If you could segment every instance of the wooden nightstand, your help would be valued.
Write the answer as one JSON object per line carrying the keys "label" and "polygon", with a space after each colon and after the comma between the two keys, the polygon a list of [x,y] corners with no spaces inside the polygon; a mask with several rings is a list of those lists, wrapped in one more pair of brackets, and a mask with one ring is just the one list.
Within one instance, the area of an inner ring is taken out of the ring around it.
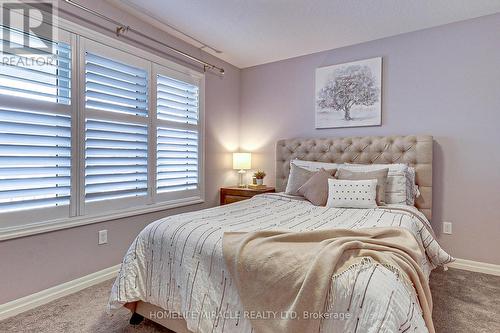
{"label": "wooden nightstand", "polygon": [[255,189],[235,187],[224,187],[220,189],[220,205],[224,205],[248,199],[256,195],[264,193],[274,193],[276,188],[272,187],[267,187],[264,189]]}

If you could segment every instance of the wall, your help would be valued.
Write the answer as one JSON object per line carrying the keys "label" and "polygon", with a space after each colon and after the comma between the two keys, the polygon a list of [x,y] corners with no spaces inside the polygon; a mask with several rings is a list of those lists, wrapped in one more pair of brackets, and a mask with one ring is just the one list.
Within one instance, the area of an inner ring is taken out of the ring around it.
{"label": "wall", "polygon": [[[145,33],[193,55],[225,68],[226,74],[222,77],[211,73],[206,73],[205,116],[206,120],[205,147],[206,158],[205,162],[206,202],[202,204],[111,221],[0,242],[0,304],[7,302],[120,263],[122,258],[130,243],[144,226],[153,221],[165,216],[191,210],[196,210],[216,205],[218,200],[218,189],[222,184],[236,184],[236,177],[231,167],[231,151],[236,150],[238,143],[238,119],[240,70],[189,45],[111,6],[102,0],[78,1],[93,9],[125,22]],[[64,10],[76,11],[67,4],[60,2],[61,16],[104,33],[96,24],[110,27],[106,23],[91,16],[78,12],[83,15],[78,19],[64,15]],[[97,231],[108,228],[108,245],[97,246]]]}
{"label": "wall", "polygon": [[[267,183],[273,183],[275,164],[274,145],[277,139],[299,137],[329,137],[406,134],[430,134],[434,136],[434,180],[433,225],[438,234],[440,243],[453,255],[460,258],[500,264],[500,211],[497,206],[500,202],[500,155],[499,151],[500,135],[500,42],[500,14],[485,17],[328,51],[244,69],[241,75],[240,144],[243,149],[255,152],[254,166],[268,172]],[[314,130],[314,68],[378,56],[383,56],[383,70],[382,127]],[[440,233],[442,221],[453,221],[453,235],[444,235]]]}

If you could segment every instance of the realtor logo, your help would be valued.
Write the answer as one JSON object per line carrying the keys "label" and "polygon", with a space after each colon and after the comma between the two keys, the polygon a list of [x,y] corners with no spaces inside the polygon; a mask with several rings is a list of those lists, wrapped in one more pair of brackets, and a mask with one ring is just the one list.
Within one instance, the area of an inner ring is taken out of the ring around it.
{"label": "realtor logo", "polygon": [[32,55],[39,54],[49,54],[53,53],[53,43],[50,41],[55,40],[55,34],[57,31],[55,21],[56,16],[54,3],[52,1],[30,2],[6,1],[0,0],[1,18],[1,31],[2,49],[3,53],[15,55],[26,54]]}

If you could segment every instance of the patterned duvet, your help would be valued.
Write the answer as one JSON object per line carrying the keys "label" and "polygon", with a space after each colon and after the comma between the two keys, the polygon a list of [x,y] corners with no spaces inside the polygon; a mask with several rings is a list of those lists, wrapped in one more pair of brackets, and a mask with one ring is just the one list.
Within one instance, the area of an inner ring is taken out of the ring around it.
{"label": "patterned duvet", "polygon": [[[252,332],[249,316],[265,316],[271,320],[276,316],[293,316],[293,314],[247,313],[243,310],[235,287],[225,265],[222,250],[222,234],[227,231],[251,231],[272,229],[298,231],[343,228],[353,229],[382,226],[401,227],[410,230],[426,252],[425,260],[420,264],[427,277],[433,268],[450,262],[454,259],[440,248],[425,217],[416,208],[408,206],[389,206],[372,209],[343,209],[312,206],[309,202],[280,194],[265,194],[234,204],[167,217],[150,224],[135,239],[124,258],[121,269],[112,289],[109,306],[112,311],[126,303],[142,300],[183,315],[191,332],[212,332],[241,333]],[[324,313],[309,315],[323,317],[322,332],[427,332],[414,289],[394,272],[373,262],[367,261],[348,270],[336,278],[331,288],[333,292]]]}

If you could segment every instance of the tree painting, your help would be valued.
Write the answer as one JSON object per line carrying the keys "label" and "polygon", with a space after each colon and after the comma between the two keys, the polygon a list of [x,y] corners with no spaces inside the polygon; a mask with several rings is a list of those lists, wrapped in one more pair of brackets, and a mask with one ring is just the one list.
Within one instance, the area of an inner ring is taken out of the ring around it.
{"label": "tree painting", "polygon": [[[317,98],[316,96],[317,124],[317,128],[328,127],[333,127],[356,126],[364,126],[377,125],[376,120],[370,121],[370,118],[376,118],[380,119],[380,109],[378,115],[373,111],[380,108],[380,83],[381,73],[375,73],[378,68],[381,72],[381,66],[377,66],[376,60],[381,64],[381,57],[347,64],[336,65],[318,69],[324,71],[322,82],[318,85],[318,70],[317,73]],[[332,126],[318,124],[318,112],[323,113],[323,122],[328,122],[324,115],[326,113],[342,113],[342,118],[334,118],[345,122],[336,121],[339,125],[332,124]],[[358,117],[353,116],[352,110],[356,109],[356,113]],[[360,124],[353,124],[356,120],[360,120]],[[371,61],[372,63],[362,64]]]}

